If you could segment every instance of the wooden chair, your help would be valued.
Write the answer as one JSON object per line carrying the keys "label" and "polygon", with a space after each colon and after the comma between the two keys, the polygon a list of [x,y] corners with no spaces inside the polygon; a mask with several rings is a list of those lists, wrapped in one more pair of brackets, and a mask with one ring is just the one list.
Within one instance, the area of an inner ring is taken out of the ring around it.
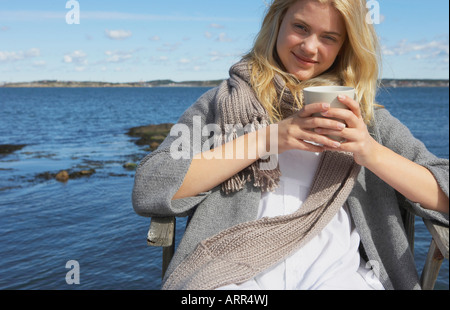
{"label": "wooden chair", "polygon": [[426,226],[432,237],[431,243],[428,252],[427,257],[421,276],[421,285],[424,290],[433,290],[436,280],[438,276],[441,265],[444,259],[449,259],[449,228],[437,225],[432,222],[428,220],[423,220]]}
{"label": "wooden chair", "polygon": [[[438,225],[428,220],[424,220],[424,223],[431,235],[431,242],[425,264],[422,272],[420,282],[423,290],[433,290],[439,273],[440,268],[444,259],[449,259],[449,228]],[[163,247],[162,270],[162,277],[163,277],[174,254],[175,248],[175,235],[176,219],[173,217],[168,217],[164,218],[152,218],[147,237],[147,242],[149,246]],[[404,221],[406,230],[411,247],[414,251],[415,218],[412,213],[407,212]]]}
{"label": "wooden chair", "polygon": [[155,247],[162,247],[163,251],[162,262],[162,278],[164,278],[165,273],[174,254],[175,250],[175,241],[176,221],[175,217],[166,217],[158,218],[152,217],[150,227],[147,236],[147,245]]}

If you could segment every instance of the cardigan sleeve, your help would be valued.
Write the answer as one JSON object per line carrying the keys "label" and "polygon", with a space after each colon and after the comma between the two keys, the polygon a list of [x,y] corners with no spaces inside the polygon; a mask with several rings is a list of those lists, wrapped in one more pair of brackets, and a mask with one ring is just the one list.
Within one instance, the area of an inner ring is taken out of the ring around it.
{"label": "cardigan sleeve", "polygon": [[210,124],[214,122],[215,116],[213,104],[216,90],[212,89],[199,98],[181,117],[170,133],[157,150],[146,156],[137,167],[132,195],[132,202],[135,212],[141,216],[152,217],[178,216],[183,217],[189,215],[194,207],[196,206],[208,196],[209,192],[200,194],[194,197],[171,200],[180,187],[189,168],[195,151],[198,150],[198,145],[203,145],[208,138],[201,135],[201,130],[205,124]]}
{"label": "cardigan sleeve", "polygon": [[[415,138],[407,127],[394,117],[385,109],[379,109],[375,112],[377,116],[375,120],[380,137],[381,143],[398,154],[426,168],[432,173],[440,187],[447,197],[449,197],[449,160],[437,157],[427,150],[426,146],[419,140]],[[403,197],[411,211],[418,216],[428,219],[434,220],[444,225],[449,226],[449,215],[443,213],[426,209],[420,206],[420,204],[410,201]]]}

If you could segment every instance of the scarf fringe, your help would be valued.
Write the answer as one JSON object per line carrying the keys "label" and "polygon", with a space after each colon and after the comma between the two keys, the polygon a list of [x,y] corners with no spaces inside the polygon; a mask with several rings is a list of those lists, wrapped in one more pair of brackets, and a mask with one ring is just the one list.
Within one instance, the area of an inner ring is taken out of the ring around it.
{"label": "scarf fringe", "polygon": [[[269,162],[271,158],[266,159],[260,159],[249,166],[226,181],[222,183],[222,191],[227,195],[242,190],[248,182],[252,182],[255,187],[261,188],[262,192],[274,191],[278,186],[281,175],[278,163],[274,169],[266,170],[260,168],[261,165]],[[266,116],[254,116],[250,126],[251,130],[248,132],[243,133],[245,134],[252,132],[257,131],[270,125],[270,123]],[[229,136],[226,132],[222,134],[221,141],[228,142],[237,139],[239,136],[235,127]]]}

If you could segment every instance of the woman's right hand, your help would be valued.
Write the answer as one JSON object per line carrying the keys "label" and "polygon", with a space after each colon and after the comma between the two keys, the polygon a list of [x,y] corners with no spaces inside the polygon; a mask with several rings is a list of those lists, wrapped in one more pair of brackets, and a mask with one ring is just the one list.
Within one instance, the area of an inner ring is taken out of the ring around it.
{"label": "woman's right hand", "polygon": [[[271,126],[278,126],[278,153],[280,154],[288,150],[295,149],[313,152],[324,152],[324,147],[335,148],[339,148],[341,144],[325,136],[315,132],[316,129],[324,129],[336,131],[341,131],[346,127],[345,124],[335,120],[312,115],[323,113],[330,110],[330,105],[325,103],[312,103],[314,104],[305,105],[303,109],[289,117]],[[318,145],[313,144],[309,142],[313,142]]]}
{"label": "woman's right hand", "polygon": [[[195,155],[190,167],[180,188],[172,199],[176,199],[194,196],[211,189],[225,181],[260,158],[270,155],[279,154],[291,149],[296,149],[314,152],[324,152],[324,147],[305,142],[309,141],[326,146],[335,148],[341,145],[337,142],[313,131],[318,128],[323,128],[337,131],[342,130],[342,123],[335,120],[313,116],[313,114],[326,112],[330,109],[329,105],[317,104],[306,105],[301,111],[280,122],[239,137],[225,144],[208,151]],[[278,148],[271,148],[274,144]]]}

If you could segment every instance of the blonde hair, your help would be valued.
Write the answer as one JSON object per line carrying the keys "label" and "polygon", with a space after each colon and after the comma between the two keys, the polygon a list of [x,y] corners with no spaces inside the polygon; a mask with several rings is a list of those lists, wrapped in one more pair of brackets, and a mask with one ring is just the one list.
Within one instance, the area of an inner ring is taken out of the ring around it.
{"label": "blonde hair", "polygon": [[332,84],[355,87],[357,95],[357,100],[360,104],[363,117],[366,123],[371,123],[378,84],[379,67],[380,61],[378,39],[373,25],[366,22],[367,10],[365,0],[314,0],[323,3],[333,5],[341,14],[345,22],[347,33],[347,38],[334,64],[324,73],[317,77],[304,81],[300,81],[294,76],[282,70],[282,65],[279,60],[276,51],[278,33],[283,19],[287,11],[295,2],[304,0],[274,0],[270,6],[264,20],[260,31],[250,52],[245,56],[252,68],[251,81],[252,86],[258,98],[267,111],[272,121],[280,120],[282,117],[279,105],[280,98],[277,94],[273,80],[276,74],[282,77],[287,87],[294,96],[298,109],[303,107],[302,90],[306,87]]}

